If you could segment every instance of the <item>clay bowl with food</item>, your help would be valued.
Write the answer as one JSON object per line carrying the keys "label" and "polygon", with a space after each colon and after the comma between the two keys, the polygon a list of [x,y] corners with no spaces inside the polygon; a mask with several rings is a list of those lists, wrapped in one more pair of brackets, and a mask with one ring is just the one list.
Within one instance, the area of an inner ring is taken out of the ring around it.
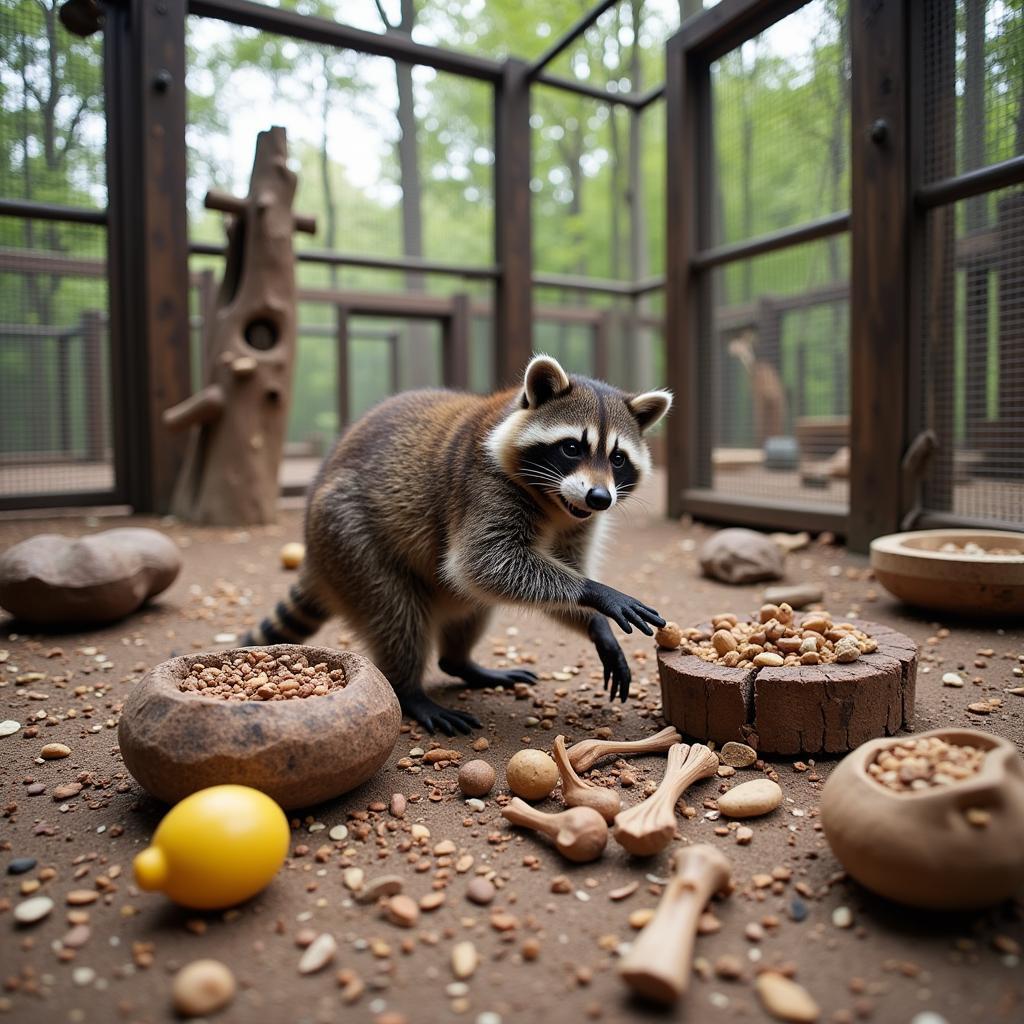
{"label": "clay bowl with food", "polygon": [[896,597],[910,605],[962,615],[1024,616],[1024,532],[964,529],[941,529],[892,534],[877,538],[871,544],[871,566],[878,581]]}
{"label": "clay bowl with food", "polygon": [[125,703],[117,734],[127,770],[151,795],[172,804],[199,789],[233,782],[261,790],[287,809],[310,806],[349,791],[371,777],[386,762],[400,733],[401,709],[390,684],[372,663],[357,654],[308,646],[278,645],[183,656],[159,664],[140,681]]}
{"label": "clay bowl with food", "polygon": [[[822,793],[820,812],[825,835],[837,859],[852,877],[869,889],[896,902],[926,909],[963,910],[992,906],[1020,892],[1024,884],[1024,762],[1010,741],[976,730],[939,729],[910,736],[869,741],[847,756],[831,775]],[[914,751],[900,759],[895,756],[911,740],[955,747],[952,757],[933,751],[931,767],[922,767],[929,759]]]}

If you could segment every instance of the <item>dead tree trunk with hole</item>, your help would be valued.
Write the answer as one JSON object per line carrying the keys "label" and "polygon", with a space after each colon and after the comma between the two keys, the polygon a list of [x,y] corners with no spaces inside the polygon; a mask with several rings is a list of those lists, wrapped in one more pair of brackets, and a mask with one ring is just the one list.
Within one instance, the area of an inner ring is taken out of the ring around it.
{"label": "dead tree trunk with hole", "polygon": [[297,177],[287,166],[286,129],[275,127],[259,134],[248,196],[243,199],[213,190],[206,194],[206,207],[230,214],[225,270],[211,318],[204,321],[203,344],[204,389],[164,413],[164,423],[170,430],[192,429],[192,436],[173,500],[173,513],[191,522],[222,525],[256,525],[275,521],[279,490],[278,475],[283,451],[291,391],[296,339],[296,288],[292,231],[315,232],[315,219],[292,213]]}

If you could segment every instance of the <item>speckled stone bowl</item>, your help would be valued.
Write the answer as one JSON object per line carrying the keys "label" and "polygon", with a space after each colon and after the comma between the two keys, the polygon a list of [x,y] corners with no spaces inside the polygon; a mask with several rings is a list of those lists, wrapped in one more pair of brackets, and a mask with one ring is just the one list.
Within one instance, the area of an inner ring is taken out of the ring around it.
{"label": "speckled stone bowl", "polygon": [[[867,767],[881,750],[898,744],[904,737],[879,739],[860,746],[831,773],[820,800],[821,822],[832,851],[849,874],[868,889],[897,902],[927,909],[957,910],[981,908],[998,903],[1024,890],[1024,762],[1012,742],[987,733],[969,729],[939,729],[917,734],[916,738],[937,736],[951,743],[974,746],[987,752],[979,773],[956,784],[908,793],[892,792],[868,776]],[[988,811],[988,823],[980,827],[969,822],[966,812],[973,809]]]}
{"label": "speckled stone bowl", "polygon": [[304,654],[311,665],[322,662],[345,671],[346,685],[325,695],[279,701],[231,701],[181,691],[178,686],[196,660],[208,666],[223,663],[239,653],[239,649],[178,657],[157,665],[137,685],[125,703],[117,733],[121,751],[128,772],[152,795],[171,804],[200,789],[233,782],[261,790],[287,809],[310,806],[349,791],[371,777],[386,761],[399,737],[401,709],[389,682],[371,662],[356,654],[309,646],[277,645],[264,648],[271,656]]}

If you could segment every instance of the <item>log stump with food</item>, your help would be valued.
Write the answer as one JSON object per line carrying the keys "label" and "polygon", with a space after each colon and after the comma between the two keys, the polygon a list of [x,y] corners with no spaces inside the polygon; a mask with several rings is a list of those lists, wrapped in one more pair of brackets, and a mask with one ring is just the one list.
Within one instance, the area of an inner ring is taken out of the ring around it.
{"label": "log stump with food", "polygon": [[826,612],[795,613],[787,606],[766,605],[749,621],[730,613],[717,615],[708,623],[688,629],[675,628],[658,631],[658,659],[664,718],[686,735],[723,744],[730,741],[744,742],[762,753],[784,755],[848,752],[867,740],[892,735],[910,726],[913,718],[918,646],[910,637],[878,624],[860,620],[836,621]]}

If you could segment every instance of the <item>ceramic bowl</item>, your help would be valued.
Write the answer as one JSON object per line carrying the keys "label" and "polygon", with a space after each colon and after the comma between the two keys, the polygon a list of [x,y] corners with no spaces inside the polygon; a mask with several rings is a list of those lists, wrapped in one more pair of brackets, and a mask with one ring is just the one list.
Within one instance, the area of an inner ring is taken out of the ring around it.
{"label": "ceramic bowl", "polygon": [[234,783],[257,788],[286,808],[307,807],[349,791],[371,777],[387,760],[399,735],[402,711],[389,682],[372,663],[357,654],[307,646],[279,645],[261,648],[272,655],[305,655],[309,664],[326,663],[330,669],[342,668],[347,685],[325,695],[279,701],[228,701],[178,689],[193,664],[218,665],[241,653],[238,649],[174,658],[155,667],[137,685],[125,703],[117,734],[125,766],[141,786],[154,796],[171,804],[198,790],[214,785]]}
{"label": "ceramic bowl", "polygon": [[[870,777],[866,768],[880,752],[910,737],[875,739],[852,752],[833,771],[821,794],[820,813],[825,835],[837,859],[852,877],[870,890],[897,902],[923,908],[949,910],[973,909],[994,905],[1014,895],[1024,887],[1024,762],[1011,742],[977,730],[940,729],[918,734],[914,738],[937,736],[955,744],[971,745],[987,751],[981,770],[973,777],[951,785],[907,793],[892,792]],[[987,825],[971,824],[966,812],[976,809],[989,813]]]}
{"label": "ceramic bowl", "polygon": [[[871,545],[871,566],[878,581],[894,595],[908,604],[939,611],[968,615],[1024,616],[1024,533],[991,530],[941,529],[887,535],[874,540]],[[985,549],[1018,549],[1021,555],[969,555],[962,552],[945,552],[940,549],[950,543],[961,546],[971,542]]]}

